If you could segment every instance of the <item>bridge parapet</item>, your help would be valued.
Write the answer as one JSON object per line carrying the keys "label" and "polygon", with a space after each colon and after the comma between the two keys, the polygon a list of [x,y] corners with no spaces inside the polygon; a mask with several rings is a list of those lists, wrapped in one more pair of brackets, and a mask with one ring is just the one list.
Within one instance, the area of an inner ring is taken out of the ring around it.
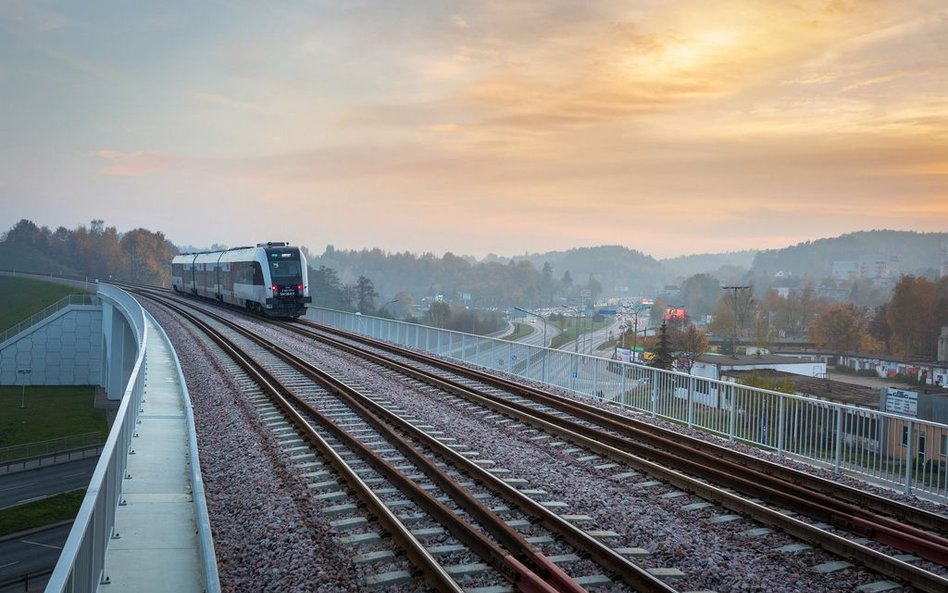
{"label": "bridge parapet", "polygon": [[[155,483],[149,480],[130,486],[129,459],[133,441],[139,451],[134,459],[137,473],[161,476],[165,469],[152,461],[166,458],[169,451],[181,464],[170,486],[167,481],[159,481],[157,494],[166,494],[171,487],[192,495],[175,510],[197,535],[197,539],[184,542],[192,547],[183,556],[194,564],[189,571],[177,566],[172,573],[184,574],[189,581],[185,587],[179,579],[136,584],[135,590],[165,590],[166,586],[175,586],[175,590],[219,592],[215,557],[205,502],[190,402],[178,362],[168,338],[134,298],[120,289],[103,283],[99,285],[99,295],[103,303],[103,327],[107,349],[123,355],[107,357],[110,365],[128,368],[120,406],[76,519],[46,589],[50,593],[68,592],[93,593],[100,585],[117,582],[109,573],[120,574],[125,563],[131,570],[140,569],[145,558],[157,556],[151,543],[156,537],[147,525],[134,530],[141,535],[128,535],[120,542],[116,527],[117,513],[126,522],[140,523],[155,506]],[[143,433],[150,418],[143,406],[147,394],[150,407],[162,406],[161,414],[151,416],[165,422],[179,420],[180,428],[171,439]],[[151,386],[146,386],[150,358],[154,360]],[[121,579],[146,579],[145,574],[133,575],[123,574]],[[134,358],[129,362],[124,354],[131,350],[134,345]],[[116,554],[123,554],[123,562],[109,561]],[[120,314],[124,324],[117,316],[105,314],[108,308]],[[106,375],[113,382],[119,375],[109,370]],[[129,558],[129,554],[139,554],[141,558]]]}

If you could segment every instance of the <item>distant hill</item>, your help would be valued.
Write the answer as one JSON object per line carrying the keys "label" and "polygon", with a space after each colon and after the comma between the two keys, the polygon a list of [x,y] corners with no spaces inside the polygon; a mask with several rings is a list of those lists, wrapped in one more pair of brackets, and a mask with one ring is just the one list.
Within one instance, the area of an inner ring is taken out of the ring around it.
{"label": "distant hill", "polygon": [[725,267],[737,267],[749,270],[758,251],[754,250],[746,250],[744,251],[715,254],[704,254],[690,255],[660,260],[660,264],[670,275],[681,278],[685,278],[702,273],[710,273]]}
{"label": "distant hill", "polygon": [[580,248],[513,257],[514,261],[529,261],[537,270],[542,270],[545,262],[549,262],[553,269],[554,279],[560,279],[567,270],[575,283],[585,283],[591,273],[603,285],[605,295],[624,294],[634,295],[643,294],[655,294],[666,282],[668,274],[657,260],[639,251],[616,245]]}
{"label": "distant hill", "polygon": [[772,276],[780,272],[816,278],[822,278],[831,276],[833,262],[867,257],[898,258],[897,275],[935,275],[945,256],[945,247],[948,243],[948,233],[920,233],[909,231],[874,230],[857,232],[836,237],[809,241],[781,249],[760,251],[755,256],[751,268],[754,273],[761,276]]}
{"label": "distant hill", "polygon": [[[860,232],[806,242],[780,249],[692,255],[658,260],[637,250],[615,245],[582,248],[506,257],[492,254],[479,262],[472,257],[449,254],[439,257],[429,254],[391,253],[373,249],[347,251],[328,248],[324,254],[310,257],[310,264],[315,268],[322,265],[336,269],[343,284],[352,284],[360,274],[371,278],[380,294],[391,295],[403,290],[411,292],[417,297],[442,293],[449,297],[460,292],[479,293],[487,282],[527,282],[536,284],[546,262],[552,267],[552,279],[558,283],[568,271],[575,286],[586,285],[591,273],[602,286],[602,296],[658,295],[669,284],[678,284],[695,274],[709,274],[720,282],[750,281],[767,287],[778,272],[817,280],[831,276],[833,262],[866,256],[898,259],[896,275],[905,274],[936,276],[948,243],[948,233],[925,233],[880,230]],[[516,276],[504,269],[516,264],[530,264],[536,273]],[[528,303],[530,299],[524,298],[519,303]]]}

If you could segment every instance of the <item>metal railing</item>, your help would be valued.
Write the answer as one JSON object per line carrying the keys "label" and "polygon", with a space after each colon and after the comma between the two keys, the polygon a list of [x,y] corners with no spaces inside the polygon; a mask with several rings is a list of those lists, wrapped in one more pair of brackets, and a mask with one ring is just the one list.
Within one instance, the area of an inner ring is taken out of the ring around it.
{"label": "metal railing", "polygon": [[89,306],[97,306],[99,303],[98,296],[89,294],[73,294],[64,297],[55,303],[32,315],[23,321],[7,329],[0,333],[0,344],[1,344],[60,311],[71,306],[76,306],[80,305]]}
{"label": "metal railing", "polygon": [[870,479],[910,493],[922,493],[948,500],[948,425],[807,397],[773,391],[585,355],[392,320],[311,307],[306,315],[315,321],[349,331],[560,387],[575,393],[716,434],[732,441],[741,441],[782,456],[789,455],[833,470],[836,475],[844,472]]}
{"label": "metal railing", "polygon": [[66,451],[97,446],[103,442],[102,434],[98,431],[23,444],[0,448],[0,464],[15,461],[49,455]]}
{"label": "metal railing", "polygon": [[143,395],[147,331],[143,310],[133,298],[122,290],[106,285],[99,285],[100,294],[112,301],[130,323],[138,349],[136,360],[113,424],[74,523],[46,589],[47,592],[73,592],[90,593],[96,591],[103,578],[105,552],[114,527],[116,509],[121,496],[122,482],[126,475],[127,457]]}

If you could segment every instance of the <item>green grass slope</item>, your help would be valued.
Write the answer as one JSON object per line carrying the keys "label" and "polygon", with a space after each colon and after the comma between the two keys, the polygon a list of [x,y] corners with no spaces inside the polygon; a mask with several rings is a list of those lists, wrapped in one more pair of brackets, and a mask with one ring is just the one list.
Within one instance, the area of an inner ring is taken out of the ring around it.
{"label": "green grass slope", "polygon": [[23,321],[32,315],[55,303],[67,295],[85,292],[80,289],[59,284],[23,277],[0,276],[0,331],[3,331]]}

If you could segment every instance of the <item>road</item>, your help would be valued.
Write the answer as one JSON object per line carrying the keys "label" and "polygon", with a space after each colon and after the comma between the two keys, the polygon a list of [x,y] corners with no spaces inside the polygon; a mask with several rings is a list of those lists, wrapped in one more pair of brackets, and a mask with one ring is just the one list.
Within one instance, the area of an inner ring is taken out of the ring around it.
{"label": "road", "polygon": [[543,322],[539,320],[535,320],[534,324],[530,324],[534,331],[532,333],[517,340],[518,343],[536,346],[542,346],[545,337],[547,347],[552,339],[560,333],[554,322],[547,320],[546,323],[547,324],[545,336],[544,336],[544,326]]}
{"label": "road", "polygon": [[69,523],[52,528],[35,532],[27,536],[13,539],[0,540],[0,582],[53,568],[57,562],[61,549],[67,538],[73,524]]}
{"label": "road", "polygon": [[[621,331],[620,327],[621,323],[618,319],[614,318],[612,324],[600,329],[596,330],[591,333],[587,332],[579,335],[578,339],[562,344],[558,349],[569,352],[577,352],[599,356],[603,356],[603,353],[597,351],[602,344],[606,342],[611,338],[615,338]],[[610,350],[606,355],[611,355],[612,351]]]}
{"label": "road", "polygon": [[48,497],[57,494],[88,487],[98,458],[92,457],[15,473],[0,475],[0,509]]}

